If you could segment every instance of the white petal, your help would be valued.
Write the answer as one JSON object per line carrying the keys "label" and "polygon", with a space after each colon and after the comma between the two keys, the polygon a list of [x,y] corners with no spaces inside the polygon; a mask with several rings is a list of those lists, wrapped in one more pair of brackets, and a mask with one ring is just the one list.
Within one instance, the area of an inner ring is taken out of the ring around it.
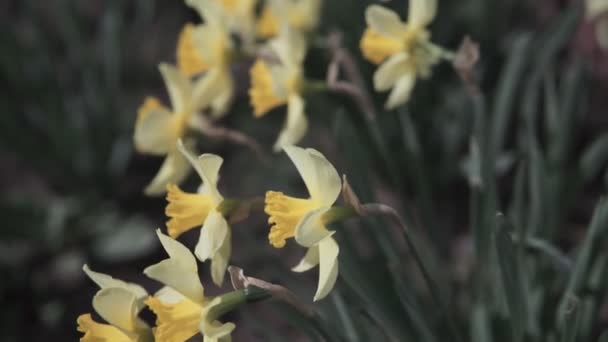
{"label": "white petal", "polygon": [[317,301],[327,296],[334,286],[338,275],[338,262],[339,246],[333,238],[329,237],[319,243],[319,254],[320,258],[319,277],[318,287],[315,295],[312,301]]}
{"label": "white petal", "polygon": [[408,54],[406,52],[402,52],[389,57],[386,61],[382,63],[375,73],[373,78],[375,91],[385,91],[393,87],[400,77],[402,77],[407,67],[407,62],[409,58]]}
{"label": "white petal", "polygon": [[204,290],[198,275],[196,259],[188,249],[178,241],[173,239],[157,230],[157,234],[164,248],[171,257],[147,268],[143,271],[147,276],[173,288],[193,301],[200,302],[204,301]]}
{"label": "white petal", "polygon": [[304,36],[298,31],[285,26],[278,37],[268,41],[271,48],[278,56],[283,65],[300,65],[304,60],[307,48]]}
{"label": "white petal", "polygon": [[143,301],[147,298],[148,294],[146,290],[138,284],[130,283],[114,278],[109,275],[92,271],[86,264],[83,266],[83,270],[91,280],[97,284],[101,289],[110,288],[122,288],[132,293],[139,301]]}
{"label": "white petal", "polygon": [[211,115],[216,119],[220,118],[227,114],[230,105],[233,98],[234,88],[233,82],[230,72],[225,72],[219,82],[215,85],[218,87],[219,94],[216,95],[209,105],[211,110]]}
{"label": "white petal", "polygon": [[378,33],[395,38],[401,38],[407,28],[406,24],[402,22],[398,14],[391,10],[378,5],[371,5],[366,9],[365,16],[368,26]]}
{"label": "white petal", "polygon": [[223,162],[222,158],[213,154],[201,154],[198,158],[179,140],[177,144],[177,148],[181,153],[190,163],[199,175],[204,185],[205,193],[209,195],[213,198],[215,204],[218,205],[224,200],[217,188],[217,183],[219,176],[219,170]]}
{"label": "white petal", "polygon": [[149,196],[160,196],[166,192],[166,186],[169,184],[179,184],[187,177],[192,168],[187,159],[175,150],[168,154],[155,177],[148,186],[144,190],[145,194]]}
{"label": "white petal", "polygon": [[311,247],[315,245],[325,238],[333,234],[334,232],[327,230],[322,221],[322,216],[330,209],[327,207],[326,207],[311,211],[302,217],[298,223],[295,230],[295,240],[301,245],[307,247]]}
{"label": "white petal", "polygon": [[395,109],[397,107],[406,103],[409,99],[411,95],[416,79],[415,73],[406,73],[396,82],[394,87],[390,94],[385,106],[387,110]]}
{"label": "white petal", "polygon": [[288,146],[296,144],[301,140],[306,133],[308,128],[308,121],[304,112],[304,101],[300,96],[294,95],[289,97],[288,104],[288,110],[286,122],[275,143],[273,150],[278,151],[285,146]]}
{"label": "white petal", "polygon": [[211,274],[213,282],[218,286],[221,286],[223,282],[231,255],[231,234],[229,229],[228,233],[221,246],[217,252],[213,257],[211,261]]}
{"label": "white petal", "polygon": [[226,83],[231,81],[227,81],[227,78],[231,78],[229,71],[221,68],[212,68],[194,82],[192,100],[192,108],[194,112],[208,108],[213,101],[225,91]]}
{"label": "white petal", "polygon": [[422,27],[426,26],[435,18],[437,10],[437,0],[409,0],[408,25],[415,27]]}
{"label": "white petal", "polygon": [[190,110],[190,106],[192,91],[191,81],[175,67],[165,63],[162,63],[158,66],[164,80],[170,99],[174,113],[181,113]]}
{"label": "white petal", "polygon": [[286,146],[284,149],[298,170],[313,200],[317,201],[321,206],[330,207],[335,202],[341,191],[341,180],[336,170],[330,162],[319,152],[313,149],[304,149],[294,146]]}
{"label": "white petal", "polygon": [[176,304],[183,300],[185,297],[174,289],[168,286],[164,286],[154,294],[154,297],[160,300],[162,303],[167,304]]}
{"label": "white petal", "polygon": [[147,113],[138,123],[135,127],[134,136],[134,144],[139,151],[149,154],[158,155],[165,155],[171,150],[176,138],[173,128],[176,117],[170,112],[162,108],[157,108]]}
{"label": "white petal", "polygon": [[194,252],[198,259],[203,262],[213,257],[220,248],[227,237],[229,229],[228,224],[222,214],[216,211],[211,211],[205,220],[201,232],[200,237]]}
{"label": "white petal", "polygon": [[309,247],[305,255],[301,260],[298,265],[292,268],[292,271],[297,272],[303,272],[307,271],[311,269],[319,264],[319,250],[318,246],[314,246],[310,248]]}
{"label": "white petal", "polygon": [[137,299],[133,293],[123,288],[106,288],[97,292],[93,299],[93,307],[100,316],[109,323],[129,332],[134,332],[136,329],[136,319],[138,311]]}

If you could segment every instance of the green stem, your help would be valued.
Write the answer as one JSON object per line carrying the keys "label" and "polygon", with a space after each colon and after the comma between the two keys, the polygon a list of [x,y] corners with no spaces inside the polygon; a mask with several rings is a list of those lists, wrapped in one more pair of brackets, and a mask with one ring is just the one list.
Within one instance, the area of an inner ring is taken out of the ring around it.
{"label": "green stem", "polygon": [[371,204],[362,204],[362,216],[371,215],[381,215],[390,217],[402,228],[403,234],[407,244],[426,282],[432,297],[436,305],[443,313],[454,338],[456,342],[462,342],[463,340],[455,322],[440,294],[439,290],[435,282],[432,278],[419,253],[416,248],[410,235],[404,220],[392,207],[382,204],[373,203]]}

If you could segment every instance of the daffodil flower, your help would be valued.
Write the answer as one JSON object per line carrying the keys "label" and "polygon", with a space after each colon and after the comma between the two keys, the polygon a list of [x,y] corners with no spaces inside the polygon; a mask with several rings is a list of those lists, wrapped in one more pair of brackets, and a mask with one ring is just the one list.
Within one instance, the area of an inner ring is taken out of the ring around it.
{"label": "daffodil flower", "polygon": [[304,101],[302,97],[302,89],[304,81],[302,64],[306,53],[306,44],[302,35],[293,30],[286,29],[277,37],[269,41],[269,46],[278,59],[278,63],[272,63],[259,59],[254,64],[250,72],[252,83],[249,92],[255,116],[259,118],[267,113],[273,108],[287,104],[287,118],[283,128],[274,146],[274,151],[280,151],[281,147],[297,144],[305,134],[308,127],[308,121],[304,112]]}
{"label": "daffodil flower", "polygon": [[204,261],[211,259],[211,273],[213,281],[219,286],[223,283],[225,273],[231,253],[231,233],[228,223],[220,211],[218,210],[224,199],[217,189],[219,170],[223,161],[221,157],[211,154],[203,154],[197,158],[184,146],[182,142],[178,140],[177,149],[196,171],[201,178],[202,184],[199,189],[198,193],[185,193],[176,185],[168,185],[166,215],[171,219],[167,222],[168,234],[174,238],[191,229],[202,226],[199,241],[195,249],[195,253],[199,260]]}
{"label": "daffodil flower", "polygon": [[308,33],[315,29],[318,23],[320,16],[321,0],[268,0],[263,9],[260,17],[257,23],[257,33],[260,38],[270,38],[275,36],[280,33],[282,27],[286,25],[303,33]]}
{"label": "daffodil flower", "polygon": [[270,216],[268,222],[272,224],[268,238],[271,245],[277,248],[284,247],[288,238],[294,237],[297,243],[308,248],[307,253],[298,265],[291,270],[297,272],[304,272],[319,264],[319,278],[318,285],[314,300],[319,300],[328,295],[335,283],[338,273],[338,262],[339,246],[332,237],[334,232],[328,230],[325,226],[328,219],[327,214],[337,199],[341,191],[341,180],[336,170],[326,158],[319,152],[313,149],[304,149],[293,146],[285,146],[284,150],[295,165],[309,192],[310,198],[304,199],[287,196],[280,192],[270,191],[266,193],[265,202],[265,212]]}
{"label": "daffodil flower", "polygon": [[599,44],[602,49],[608,49],[608,20],[605,16],[608,12],[608,0],[586,0],[586,12],[588,18],[593,19],[599,18],[595,24],[596,38]]}
{"label": "daffodil flower", "polygon": [[222,297],[208,298],[204,296],[204,288],[199,278],[196,258],[189,249],[177,241],[157,230],[157,234],[162,245],[169,257],[157,264],[147,267],[144,271],[145,275],[162,283],[167,286],[152,297],[148,297],[144,303],[157,315],[157,323],[154,332],[154,336],[157,341],[184,341],[199,333],[203,334],[205,341],[230,341],[230,335],[236,326],[232,323],[220,323],[217,319],[222,310],[218,310],[218,306],[222,304]]}
{"label": "daffodil flower", "polygon": [[435,17],[437,8],[437,0],[409,0],[408,22],[402,22],[397,13],[378,5],[372,5],[367,8],[365,15],[368,28],[365,32],[360,43],[361,49],[365,58],[375,64],[381,64],[373,76],[374,86],[377,91],[386,91],[393,88],[385,105],[385,109],[393,109],[409,100],[413,88],[418,77],[425,78],[430,76],[431,68],[441,60],[442,50],[430,42],[430,33],[426,28]]}
{"label": "daffodil flower", "polygon": [[86,264],[83,269],[88,276],[102,289],[94,297],[92,303],[95,310],[108,324],[95,322],[89,314],[80,315],[77,320],[78,330],[84,334],[80,341],[87,342],[97,342],[102,341],[111,342],[115,341],[126,342],[141,342],[152,341],[152,332],[149,326],[139,318],[138,314],[144,306],[144,301],[148,295],[146,291],[138,285],[125,282],[104,274],[91,271]]}
{"label": "daffodil flower", "polygon": [[[159,68],[168,91],[172,109],[164,107],[158,99],[153,97],[147,97],[139,109],[135,125],[134,140],[135,147],[139,152],[152,155],[165,156],[165,160],[156,176],[145,189],[146,194],[151,196],[164,194],[167,184],[172,183],[181,183],[187,176],[191,169],[187,161],[176,149],[176,142],[180,139],[185,137],[188,128],[195,126],[195,113],[211,101],[213,94],[206,90],[212,86],[204,80],[193,83],[173,66],[162,63]],[[190,140],[186,139],[186,144],[190,144]]]}
{"label": "daffodil flower", "polygon": [[234,47],[230,34],[230,26],[235,20],[234,16],[224,12],[218,3],[205,0],[186,0],[186,4],[195,9],[204,20],[203,24],[195,25],[191,23],[186,24],[182,30],[178,39],[177,53],[177,64],[181,72],[190,77],[196,76],[202,90],[198,93],[205,98],[204,104],[209,107],[200,109],[210,109],[211,114],[216,118],[226,113],[233,95],[233,82],[230,68]]}

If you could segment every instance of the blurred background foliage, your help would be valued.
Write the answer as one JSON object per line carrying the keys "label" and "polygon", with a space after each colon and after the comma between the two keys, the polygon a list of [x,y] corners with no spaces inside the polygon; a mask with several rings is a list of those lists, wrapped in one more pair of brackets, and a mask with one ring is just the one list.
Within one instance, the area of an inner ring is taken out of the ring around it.
{"label": "blurred background foliage", "polygon": [[[301,145],[318,148],[345,174],[362,200],[391,204],[404,216],[448,311],[436,307],[399,230],[383,220],[368,219],[339,226],[341,276],[332,295],[318,304],[321,326],[280,305],[256,304],[232,315],[238,327],[234,337],[238,341],[318,340],[320,331],[337,340],[457,341],[445,324],[449,317],[466,341],[596,341],[608,326],[608,306],[605,298],[608,281],[608,204],[601,199],[608,184],[608,120],[606,116],[608,60],[595,42],[591,23],[585,19],[581,1],[440,0],[439,14],[432,26],[434,41],[455,50],[465,34],[481,44],[481,59],[476,72],[482,94],[471,97],[449,64],[442,64],[428,81],[418,82],[410,104],[397,111],[379,113],[376,121],[368,121],[349,97],[317,94],[306,105],[312,126]],[[141,192],[162,161],[133,153],[132,134],[136,108],[145,95],[166,97],[157,64],[162,61],[173,62],[177,35],[183,23],[199,20],[181,1],[123,0],[89,1],[8,1],[0,3],[0,109],[0,211],[3,222],[0,232],[0,338],[7,341],[76,340],[75,317],[90,310],[90,301],[96,289],[80,270],[85,261],[96,270],[155,289],[159,286],[142,276],[141,269],[163,257],[153,229],[164,226],[164,198],[145,198]],[[233,68],[240,81],[233,110],[220,124],[248,133],[267,149],[271,163],[263,164],[242,147],[201,137],[200,151],[220,154],[225,160],[220,187],[227,197],[258,197],[267,189],[304,194],[303,184],[285,156],[269,152],[284,116],[279,109],[263,119],[254,120],[246,97],[248,62]],[[257,212],[233,230],[234,264],[244,268],[247,274],[286,285],[304,298],[312,298],[316,274],[294,274],[289,271],[304,251],[294,246],[279,251],[268,246],[266,216]],[[307,57],[307,75],[324,80],[330,56],[323,42],[329,31],[342,31],[346,47],[354,54],[370,88],[373,66],[362,60],[357,44],[365,27],[363,11],[373,1],[325,0],[319,36]],[[394,0],[381,3],[405,15],[406,1]],[[182,239],[192,246],[199,233],[192,231]],[[373,95],[377,108],[382,108],[384,93]],[[220,291],[207,281],[210,293]],[[194,178],[184,188],[195,189]]]}

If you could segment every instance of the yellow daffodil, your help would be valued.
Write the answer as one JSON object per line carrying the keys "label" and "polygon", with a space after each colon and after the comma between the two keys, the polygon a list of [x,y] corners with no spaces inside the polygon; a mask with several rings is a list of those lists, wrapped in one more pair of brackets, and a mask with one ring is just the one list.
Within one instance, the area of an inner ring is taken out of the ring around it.
{"label": "yellow daffodil", "polygon": [[298,265],[292,269],[296,272],[304,272],[319,264],[319,276],[318,287],[313,300],[319,300],[328,295],[335,283],[338,273],[338,260],[339,248],[332,236],[334,232],[328,230],[325,226],[328,218],[327,214],[341,192],[341,181],[337,172],[330,162],[319,152],[313,149],[304,149],[293,146],[285,146],[284,150],[295,165],[309,192],[310,198],[304,199],[287,196],[280,192],[270,191],[266,193],[265,204],[265,211],[269,216],[269,223],[272,224],[268,238],[271,245],[277,248],[284,247],[288,238],[294,237],[297,243],[308,248],[307,253]]}
{"label": "yellow daffodil", "polygon": [[275,151],[279,151],[282,147],[298,143],[307,131],[308,121],[304,112],[304,101],[301,94],[304,81],[302,64],[306,53],[306,44],[302,35],[293,30],[286,29],[276,38],[269,41],[269,47],[278,59],[278,63],[273,63],[259,59],[254,64],[250,72],[252,83],[249,93],[255,116],[260,118],[273,108],[287,104],[287,118],[283,128],[274,146]]}
{"label": "yellow daffodil", "polygon": [[[201,109],[209,109],[214,118],[225,114],[233,95],[233,81],[230,67],[232,58],[234,54],[234,47],[230,35],[230,24],[236,22],[243,24],[243,20],[238,20],[235,16],[222,10],[221,3],[225,2],[229,5],[227,1],[212,2],[207,0],[186,0],[186,4],[195,9],[204,20],[203,24],[196,25],[189,23],[184,26],[178,39],[177,54],[177,64],[181,72],[190,77],[199,76],[198,81],[202,90],[198,92],[205,100]],[[234,9],[237,10],[246,7],[246,4]],[[242,0],[238,3],[246,1]]]}
{"label": "yellow daffodil", "polygon": [[242,43],[248,44],[253,42],[255,38],[255,10],[256,0],[216,0],[220,5],[228,20],[228,26],[231,32],[238,34],[244,40]]}
{"label": "yellow daffodil", "polygon": [[372,5],[367,8],[365,15],[368,27],[363,36],[360,45],[364,57],[375,64],[381,64],[374,75],[374,87],[378,91],[392,90],[385,105],[385,109],[393,109],[409,100],[413,88],[418,77],[425,78],[429,77],[433,66],[438,63],[441,57],[441,50],[430,42],[430,33],[426,28],[435,17],[437,8],[437,0],[409,0],[408,22],[402,22],[397,13],[378,5]]}
{"label": "yellow daffodil", "polygon": [[606,16],[608,13],[608,0],[586,0],[586,7],[587,17],[591,19],[598,19],[595,23],[596,38],[599,44],[602,49],[608,49],[608,17]]}
{"label": "yellow daffodil", "polygon": [[126,342],[138,342],[153,341],[152,332],[149,326],[139,318],[138,314],[144,306],[144,301],[148,295],[146,291],[138,285],[125,282],[104,274],[91,271],[85,264],[84,271],[101,289],[93,298],[93,306],[96,311],[108,324],[98,323],[93,320],[90,314],[80,315],[77,320],[78,330],[84,334],[80,341],[87,342],[98,342],[102,341],[111,342],[115,341]]}
{"label": "yellow daffodil", "polygon": [[205,79],[193,83],[176,68],[167,64],[161,64],[159,68],[168,91],[172,109],[165,108],[159,100],[153,97],[146,98],[139,109],[135,125],[134,140],[135,147],[139,152],[152,155],[165,156],[165,160],[156,176],[146,188],[145,193],[152,196],[163,194],[168,183],[181,183],[187,176],[191,168],[187,161],[175,148],[178,139],[184,138],[188,128],[193,126],[196,112],[207,105],[213,97],[213,92],[208,91],[214,84]]}
{"label": "yellow daffodil", "polygon": [[263,9],[257,24],[257,33],[259,37],[268,38],[278,35],[283,26],[287,26],[303,33],[308,33],[315,29],[319,21],[321,5],[321,0],[268,0]]}
{"label": "yellow daffodil", "polygon": [[176,185],[168,185],[166,215],[171,218],[167,223],[168,232],[171,237],[175,238],[184,232],[202,226],[199,241],[195,249],[195,253],[199,260],[204,261],[211,259],[211,273],[213,281],[220,287],[222,283],[231,253],[231,233],[228,223],[222,214],[217,210],[224,200],[217,188],[219,170],[223,161],[221,157],[211,154],[204,154],[198,157],[189,152],[180,140],[177,146],[178,150],[196,171],[201,178],[202,184],[197,193],[185,193]]}
{"label": "yellow daffodil", "polygon": [[157,316],[157,323],[154,333],[155,341],[184,341],[199,333],[203,334],[205,341],[230,341],[230,335],[236,326],[232,323],[220,323],[217,319],[221,312],[217,307],[222,304],[222,297],[208,298],[204,296],[204,288],[199,278],[196,258],[184,245],[157,230],[157,234],[163,247],[170,257],[144,270],[144,274],[168,286],[157,293],[153,297],[149,297],[145,302]]}

